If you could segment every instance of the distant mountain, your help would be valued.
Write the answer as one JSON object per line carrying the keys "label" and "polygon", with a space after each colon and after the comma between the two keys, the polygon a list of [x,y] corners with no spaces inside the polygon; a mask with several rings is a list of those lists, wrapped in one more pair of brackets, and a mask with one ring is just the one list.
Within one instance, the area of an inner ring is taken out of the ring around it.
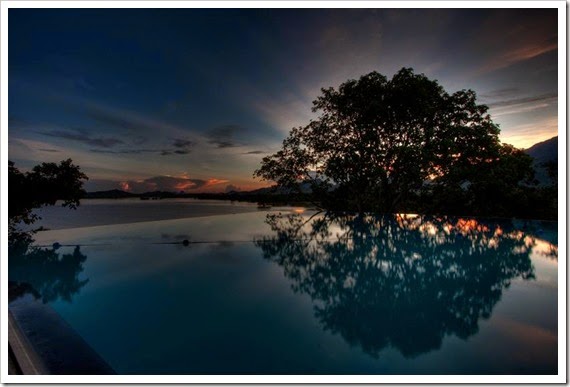
{"label": "distant mountain", "polygon": [[557,164],[558,162],[558,136],[536,144],[524,151],[535,159],[534,160],[533,166],[535,170],[535,177],[538,181],[540,185],[550,185],[552,182],[548,174],[545,164],[553,162]]}
{"label": "distant mountain", "polygon": [[558,136],[557,136],[550,139],[536,144],[526,150],[525,152],[533,157],[537,162],[541,163],[551,161],[557,161],[558,157]]}
{"label": "distant mountain", "polygon": [[127,198],[138,197],[139,195],[126,192],[121,190],[115,189],[114,190],[102,191],[90,192],[86,193],[85,198],[91,199],[102,198],[117,198],[115,199],[123,198]]}

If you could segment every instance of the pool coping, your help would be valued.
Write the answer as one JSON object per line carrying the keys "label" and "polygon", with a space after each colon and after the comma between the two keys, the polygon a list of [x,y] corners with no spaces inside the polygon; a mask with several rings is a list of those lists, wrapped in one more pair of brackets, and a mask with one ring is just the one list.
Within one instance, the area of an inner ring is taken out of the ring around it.
{"label": "pool coping", "polygon": [[9,322],[9,330],[8,345],[14,356],[15,368],[24,375],[98,375],[117,374],[112,368],[54,309],[28,294],[11,302],[8,307]]}
{"label": "pool coping", "polygon": [[38,354],[34,349],[14,317],[12,311],[8,310],[8,340],[9,350],[13,353],[16,368],[24,375],[36,375],[47,374],[49,373],[46,366]]}

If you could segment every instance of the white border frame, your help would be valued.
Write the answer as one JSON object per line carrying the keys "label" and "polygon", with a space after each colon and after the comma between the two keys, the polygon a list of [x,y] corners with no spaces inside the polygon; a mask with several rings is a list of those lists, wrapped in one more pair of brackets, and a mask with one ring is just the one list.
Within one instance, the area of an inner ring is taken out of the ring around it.
{"label": "white border frame", "polygon": [[[0,234],[1,262],[1,333],[0,362],[2,383],[202,383],[417,383],[566,383],[567,368],[566,355],[567,344],[566,273],[566,169],[567,165],[566,152],[566,24],[566,2],[562,1],[365,1],[227,1],[51,1],[29,1],[3,0],[0,4],[0,45],[1,49],[0,106],[0,152],[1,212]],[[559,150],[558,233],[559,237],[558,286],[558,375],[338,375],[138,375],[66,376],[52,375],[8,375],[8,295],[6,289],[8,278],[7,244],[8,208],[7,166],[8,158],[8,14],[9,8],[553,8],[558,9],[558,122]]]}

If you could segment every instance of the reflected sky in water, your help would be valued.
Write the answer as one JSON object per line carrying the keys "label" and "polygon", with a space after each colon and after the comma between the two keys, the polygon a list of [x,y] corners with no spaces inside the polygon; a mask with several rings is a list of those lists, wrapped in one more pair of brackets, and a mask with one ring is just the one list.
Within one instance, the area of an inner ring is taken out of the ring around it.
{"label": "reflected sky in water", "polygon": [[[36,241],[49,262],[41,264],[37,250],[9,257],[10,280],[19,282],[13,295],[30,293],[55,309],[118,373],[147,374],[318,373],[326,374],[495,373],[557,373],[557,232],[555,223],[426,217],[411,215],[384,216],[320,213],[292,209],[288,211],[259,212],[47,231],[36,234]],[[62,245],[56,251],[50,246],[56,242]]]}

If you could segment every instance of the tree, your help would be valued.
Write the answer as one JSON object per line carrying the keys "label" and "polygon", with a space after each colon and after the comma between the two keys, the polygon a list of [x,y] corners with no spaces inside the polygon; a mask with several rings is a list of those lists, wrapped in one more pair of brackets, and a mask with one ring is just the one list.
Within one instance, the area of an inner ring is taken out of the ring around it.
{"label": "tree", "polygon": [[80,204],[79,200],[84,196],[83,181],[89,178],[81,171],[79,166],[74,165],[70,159],[58,163],[43,163],[34,167],[30,172],[23,173],[18,170],[13,162],[9,160],[8,183],[9,205],[9,231],[10,239],[16,239],[17,234],[24,237],[25,233],[18,232],[17,228],[18,224],[23,223],[29,225],[39,219],[38,215],[33,213],[33,209],[49,205],[55,205],[58,200],[62,200],[62,206],[74,209]]}
{"label": "tree", "polygon": [[499,130],[487,112],[487,106],[476,104],[476,94],[468,89],[449,94],[438,83],[422,74],[415,74],[411,68],[403,68],[390,80],[375,71],[356,80],[349,80],[337,88],[322,89],[322,94],[313,103],[313,112],[320,112],[319,117],[303,127],[293,128],[278,152],[263,159],[261,167],[254,172],[254,176],[274,181],[281,186],[298,187],[301,182],[310,182],[313,190],[326,207],[362,211],[367,210],[393,212],[401,208],[424,189],[429,180],[434,188],[438,186],[452,187],[473,179],[481,168],[490,168],[501,156],[501,145],[498,138]]}
{"label": "tree", "polygon": [[477,168],[468,173],[450,173],[424,188],[422,197],[432,211],[441,213],[470,214],[493,216],[514,216],[533,217],[534,213],[529,212],[530,208],[536,207],[532,199],[536,188],[532,187],[534,178],[533,159],[523,151],[505,143],[498,150],[498,155],[491,161],[476,166]]}

